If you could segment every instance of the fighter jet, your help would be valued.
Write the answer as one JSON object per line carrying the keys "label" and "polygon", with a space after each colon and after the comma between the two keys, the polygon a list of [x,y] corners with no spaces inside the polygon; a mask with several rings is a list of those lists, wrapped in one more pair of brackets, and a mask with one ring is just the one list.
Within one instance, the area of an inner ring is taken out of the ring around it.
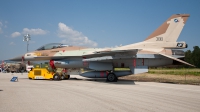
{"label": "fighter jet", "polygon": [[[134,74],[145,73],[143,72],[148,72],[148,67],[157,67],[162,66],[171,65],[177,62],[191,66],[194,66],[180,59],[180,58],[184,58],[184,51],[176,49],[183,49],[188,47],[185,41],[177,42],[177,40],[187,20],[190,15],[188,14],[175,14],[169,18],[159,27],[150,35],[144,40],[144,41],[128,45],[118,47],[114,48],[90,48],[75,46],[71,46],[63,44],[57,43],[48,44],[43,46],[32,52],[27,53],[19,57],[14,58],[9,60],[18,61],[22,60],[27,61],[33,61],[48,60],[52,68],[64,68],[67,70],[67,74],[69,75],[76,72],[77,74],[85,77],[94,78],[107,78],[107,81],[113,82],[118,80],[118,77]],[[115,68],[130,68],[130,71],[115,71]],[[83,73],[80,72],[80,68],[85,68],[90,69],[90,71]]]}

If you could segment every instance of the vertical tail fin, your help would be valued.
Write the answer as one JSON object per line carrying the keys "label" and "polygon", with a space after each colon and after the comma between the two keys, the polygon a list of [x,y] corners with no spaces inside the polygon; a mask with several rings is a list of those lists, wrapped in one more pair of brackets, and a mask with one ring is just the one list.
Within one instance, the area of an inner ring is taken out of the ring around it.
{"label": "vertical tail fin", "polygon": [[160,42],[158,41],[165,42],[176,42],[185,24],[187,20],[190,15],[188,14],[175,14],[177,15],[173,15],[158,28],[148,37],[144,40],[147,42]]}

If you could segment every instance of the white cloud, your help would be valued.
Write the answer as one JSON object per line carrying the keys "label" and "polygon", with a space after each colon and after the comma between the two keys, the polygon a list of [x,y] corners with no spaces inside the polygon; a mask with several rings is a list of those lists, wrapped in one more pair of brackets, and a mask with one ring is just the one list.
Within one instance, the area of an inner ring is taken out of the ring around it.
{"label": "white cloud", "polygon": [[71,45],[86,46],[91,47],[96,47],[97,45],[97,43],[93,41],[88,39],[88,37],[87,37],[80,32],[79,32],[75,30],[74,30],[63,23],[60,22],[58,25],[59,30],[58,31],[58,37],[63,38],[65,39],[61,41],[63,42],[62,43],[68,44]]}
{"label": "white cloud", "polygon": [[15,43],[14,42],[10,42],[9,45],[15,45]]}
{"label": "white cloud", "polygon": [[3,22],[0,21],[0,34],[3,33],[3,28],[7,28],[7,25],[5,25],[9,22],[5,21],[4,25]]}
{"label": "white cloud", "polygon": [[15,32],[11,34],[11,37],[15,38],[16,37],[20,36],[22,34],[19,32]]}
{"label": "white cloud", "polygon": [[22,32],[23,34],[27,34],[27,33],[31,35],[44,35],[48,33],[48,31],[40,29],[41,28],[33,29],[24,28]]}

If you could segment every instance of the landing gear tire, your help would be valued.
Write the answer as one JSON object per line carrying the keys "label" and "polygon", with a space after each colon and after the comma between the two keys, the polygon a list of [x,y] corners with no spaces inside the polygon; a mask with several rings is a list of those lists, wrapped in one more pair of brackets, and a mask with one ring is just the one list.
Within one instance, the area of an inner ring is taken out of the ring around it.
{"label": "landing gear tire", "polygon": [[53,80],[58,81],[60,80],[60,75],[57,73],[55,73],[53,77]]}
{"label": "landing gear tire", "polygon": [[107,76],[107,81],[110,82],[117,82],[118,79],[114,73],[109,73]]}
{"label": "landing gear tire", "polygon": [[65,76],[63,75],[61,75],[61,80],[64,80],[65,78]]}

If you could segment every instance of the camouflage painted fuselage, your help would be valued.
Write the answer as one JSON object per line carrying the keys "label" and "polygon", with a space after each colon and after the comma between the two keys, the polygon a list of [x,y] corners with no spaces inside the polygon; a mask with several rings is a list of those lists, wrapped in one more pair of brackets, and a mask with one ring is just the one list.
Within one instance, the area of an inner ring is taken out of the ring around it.
{"label": "camouflage painted fuselage", "polygon": [[106,72],[102,71],[112,71],[116,68],[124,68],[122,67],[130,68],[131,72],[121,72],[115,73],[117,77],[127,75],[140,73],[147,72],[149,67],[155,66],[160,66],[171,65],[175,61],[186,64],[192,66],[194,66],[179,59],[184,57],[184,52],[179,50],[172,50],[175,49],[180,49],[187,48],[187,44],[184,42],[176,42],[190,14],[177,14],[173,15],[168,19],[157,29],[148,37],[142,42],[137,43],[118,47],[114,48],[89,48],[74,46],[69,46],[62,44],[50,44],[43,46],[35,51],[26,54],[20,57],[11,60],[18,60],[20,59],[30,61],[49,60],[52,66],[60,68],[72,69],[83,68],[87,68],[100,72],[93,72],[94,75],[90,74],[90,73],[83,75],[89,77],[106,77]]}

